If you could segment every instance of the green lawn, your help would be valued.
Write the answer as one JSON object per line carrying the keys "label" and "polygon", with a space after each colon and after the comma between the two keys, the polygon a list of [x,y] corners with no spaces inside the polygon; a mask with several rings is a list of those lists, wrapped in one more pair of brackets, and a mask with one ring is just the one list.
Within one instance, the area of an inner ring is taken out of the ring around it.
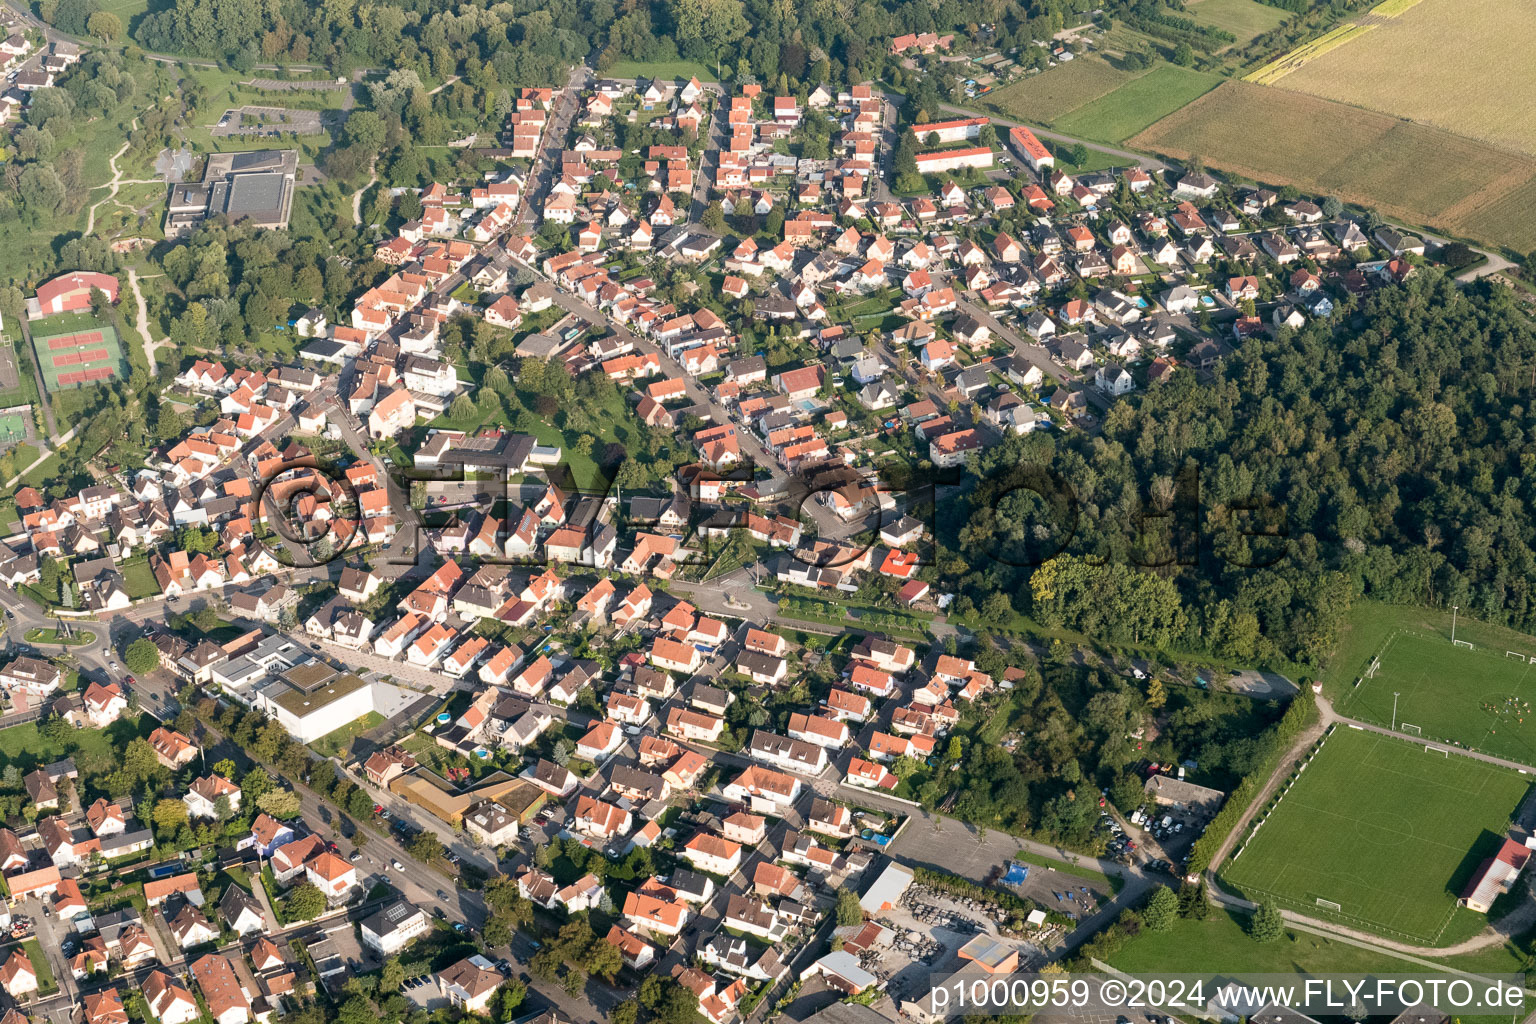
{"label": "green lawn", "polygon": [[[1430,752],[1420,745],[1337,726],[1273,809],[1267,812],[1221,872],[1223,880],[1253,900],[1269,898],[1310,915],[1337,918],[1358,927],[1427,944],[1440,944],[1483,926],[1484,917],[1456,908],[1456,899],[1481,861],[1496,851],[1510,819],[1529,788],[1529,780],[1518,773],[1464,757]],[[1336,912],[1318,905],[1318,898],[1340,904]]]}
{"label": "green lawn", "polygon": [[39,996],[47,996],[58,991],[58,986],[48,961],[37,939],[29,939],[21,944],[21,948],[33,965],[37,980]]}
{"label": "green lawn", "polygon": [[1004,116],[1034,123],[1051,124],[1073,111],[1119,88],[1137,76],[1134,72],[1118,69],[1101,56],[1089,55],[1046,70],[987,94],[982,102]]}
{"label": "green lawn", "polygon": [[48,644],[79,645],[94,643],[95,633],[88,630],[78,630],[72,634],[62,637],[56,627],[30,629],[25,632],[25,639],[29,642]]}
{"label": "green lawn", "polygon": [[[1536,718],[1529,706],[1536,697],[1536,666],[1524,659],[1536,655],[1536,638],[1460,616],[1456,620],[1456,638],[1474,644],[1473,650],[1450,644],[1451,616],[1449,612],[1367,603],[1354,611],[1324,674],[1324,690],[1343,715],[1388,726],[1395,722],[1421,732],[1424,738],[1481,750],[1536,765]],[[1366,678],[1374,659],[1379,658],[1375,672]]]}
{"label": "green lawn", "polygon": [[124,564],[122,570],[125,586],[131,598],[138,599],[159,594],[159,587],[146,558],[141,560]]}
{"label": "green lawn", "polygon": [[1184,9],[1183,14],[1199,23],[1228,31],[1237,37],[1237,46],[1243,45],[1260,35],[1277,27],[1290,16],[1285,10],[1252,0],[1191,0]]}
{"label": "green lawn", "polygon": [[606,73],[609,77],[620,78],[658,78],[664,81],[680,79],[686,81],[692,77],[697,77],[701,83],[710,83],[715,81],[717,77],[714,70],[700,63],[684,60],[652,62],[626,61],[618,61]]}
{"label": "green lawn", "polygon": [[[1261,944],[1248,937],[1245,917],[1213,909],[1207,921],[1178,919],[1171,930],[1161,933],[1144,928],[1107,961],[1114,967],[1131,974],[1218,970],[1229,974],[1412,973],[1423,968],[1375,950],[1365,949],[1342,941],[1297,931],[1288,931],[1281,941]],[[1486,957],[1488,963],[1469,957],[1446,958],[1445,965],[1468,971],[1512,972],[1521,968],[1504,953],[1501,960]]]}
{"label": "green lawn", "polygon": [[104,730],[82,729],[70,731],[64,744],[51,743],[42,736],[36,722],[16,725],[0,730],[0,765],[16,764],[24,769],[82,753],[98,755],[110,759],[115,758],[131,739],[147,735],[157,723],[149,715],[141,715],[138,720],[124,717]]}
{"label": "green lawn", "polygon": [[347,725],[323,736],[312,743],[312,748],[324,756],[334,756],[345,760],[350,751],[353,741],[360,735],[384,723],[386,719],[377,711],[370,711],[367,715],[360,717]]}
{"label": "green lawn", "polygon": [[[1071,135],[1102,142],[1118,143],[1136,134],[1212,89],[1223,81],[1222,76],[1164,63],[1142,76],[1052,122],[1052,127]],[[1206,3],[1217,3],[1223,0],[1205,0]]]}

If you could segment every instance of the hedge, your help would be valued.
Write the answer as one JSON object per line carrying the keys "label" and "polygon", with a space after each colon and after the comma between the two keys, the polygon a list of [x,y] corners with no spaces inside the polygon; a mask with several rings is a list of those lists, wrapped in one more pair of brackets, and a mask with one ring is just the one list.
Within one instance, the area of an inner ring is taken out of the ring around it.
{"label": "hedge", "polygon": [[1282,758],[1287,755],[1291,741],[1309,725],[1315,713],[1315,704],[1310,691],[1304,688],[1273,728],[1275,742],[1272,752],[1251,772],[1235,788],[1199,839],[1191,847],[1186,869],[1188,875],[1198,875],[1210,867],[1215,854],[1236,828],[1246,808],[1263,788]]}

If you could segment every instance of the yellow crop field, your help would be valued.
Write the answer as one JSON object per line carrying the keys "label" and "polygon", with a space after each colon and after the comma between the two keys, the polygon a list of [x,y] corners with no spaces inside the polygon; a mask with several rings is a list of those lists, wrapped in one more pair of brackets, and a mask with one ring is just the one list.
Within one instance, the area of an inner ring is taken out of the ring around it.
{"label": "yellow crop field", "polygon": [[1369,14],[1379,17],[1388,18],[1394,18],[1404,13],[1423,0],[1383,0],[1383,2],[1372,8]]}
{"label": "yellow crop field", "polygon": [[1309,62],[1370,31],[1375,26],[1350,23],[1341,26],[1312,41],[1303,44],[1245,77],[1245,81],[1257,84],[1270,84],[1299,70]]}
{"label": "yellow crop field", "polygon": [[[1271,184],[1293,184],[1306,191],[1374,207],[1388,216],[1493,243],[1521,247],[1536,229],[1536,203],[1520,208],[1516,196],[1530,197],[1529,181],[1536,180],[1536,160],[1391,116],[1283,89],[1230,81],[1144,130],[1127,143],[1131,148],[1165,154],[1178,160],[1197,156],[1211,166]],[[1497,221],[1484,213],[1490,204],[1504,212]]]}
{"label": "yellow crop field", "polygon": [[1334,46],[1310,57],[1283,77],[1282,87],[1443,128],[1450,132],[1536,156],[1536,62],[1530,50],[1536,35],[1536,4],[1489,0],[1423,0],[1406,7],[1406,0],[1389,0],[1372,13],[1373,30],[1363,37],[1354,37],[1347,47]]}

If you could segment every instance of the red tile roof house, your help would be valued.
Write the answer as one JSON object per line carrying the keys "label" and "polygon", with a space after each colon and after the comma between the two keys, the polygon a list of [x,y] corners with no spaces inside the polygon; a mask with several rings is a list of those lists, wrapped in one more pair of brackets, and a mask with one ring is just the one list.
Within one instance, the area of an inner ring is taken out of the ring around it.
{"label": "red tile roof house", "polygon": [[20,948],[15,948],[0,966],[0,985],[15,1000],[34,994],[38,991],[37,975],[30,959]]}
{"label": "red tile roof house", "polygon": [[191,965],[191,973],[202,993],[210,1014],[218,1024],[244,1024],[251,1020],[251,1005],[249,997],[240,984],[235,970],[225,957],[214,954],[204,956]]}
{"label": "red tile roof house", "polygon": [[572,828],[587,835],[601,839],[613,839],[627,834],[631,829],[633,820],[630,812],[592,797],[582,796],[578,800],[572,823]]}
{"label": "red tile roof house", "polygon": [[742,856],[742,846],[738,843],[707,833],[702,832],[695,835],[683,848],[682,854],[696,869],[719,876],[728,877],[740,866]]}

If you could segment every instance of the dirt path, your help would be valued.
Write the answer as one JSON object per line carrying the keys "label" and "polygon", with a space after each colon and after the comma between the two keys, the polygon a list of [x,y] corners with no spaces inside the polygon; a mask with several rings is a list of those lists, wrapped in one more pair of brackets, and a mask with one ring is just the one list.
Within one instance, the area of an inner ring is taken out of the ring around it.
{"label": "dirt path", "polygon": [[147,311],[147,305],[140,288],[136,269],[131,266],[128,270],[128,281],[136,303],[136,327],[141,336],[143,349],[148,365],[149,372],[152,377],[157,373],[157,363],[155,355],[156,346],[152,336]]}
{"label": "dirt path", "polygon": [[105,184],[109,191],[105,197],[93,204],[89,209],[85,235],[93,234],[96,214],[99,207],[115,199],[121,185],[159,184],[159,179],[121,179],[121,171],[117,165],[117,160],[130,148],[130,143],[125,141],[119,149],[109,160],[109,166],[112,171],[112,178]]}
{"label": "dirt path", "polygon": [[376,159],[370,169],[370,179],[352,195],[352,213],[354,225],[360,227],[362,223],[361,212],[362,197],[368,189],[377,182]]}

